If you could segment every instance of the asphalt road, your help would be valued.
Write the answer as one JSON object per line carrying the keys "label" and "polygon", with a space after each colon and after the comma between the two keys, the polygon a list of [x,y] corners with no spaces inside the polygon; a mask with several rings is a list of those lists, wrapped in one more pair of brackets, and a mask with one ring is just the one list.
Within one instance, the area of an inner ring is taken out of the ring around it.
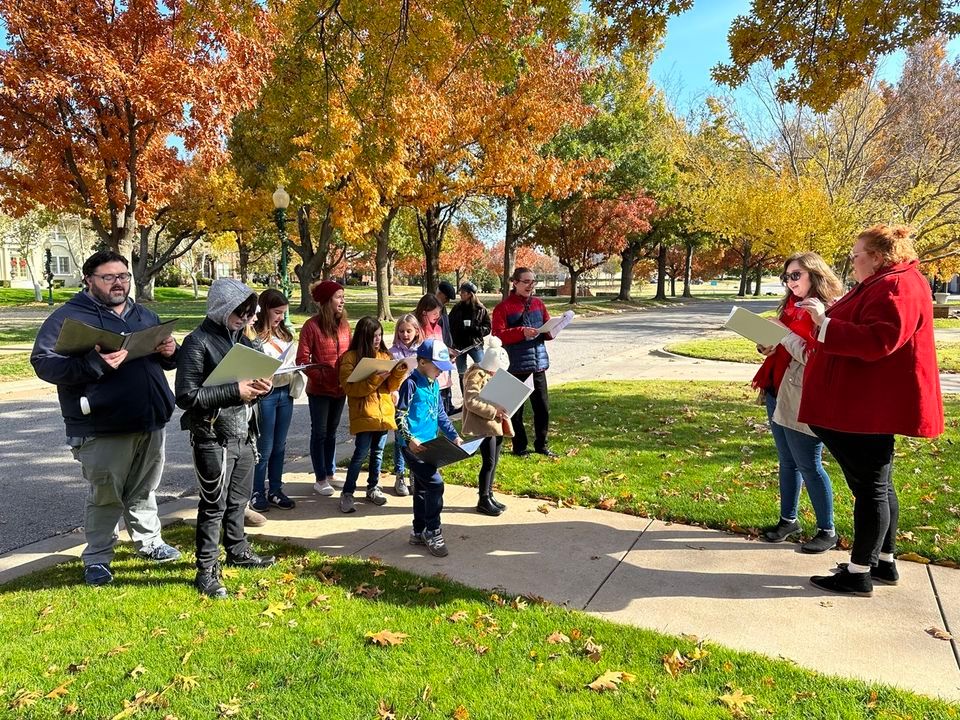
{"label": "asphalt road", "polygon": [[[41,385],[33,398],[0,402],[0,498],[0,554],[57,534],[75,531],[82,523],[82,508],[87,486],[65,443],[64,430],[54,387]],[[729,311],[730,303],[699,302],[689,305],[575,320],[551,346],[551,383],[593,378],[592,367],[622,360],[624,367],[631,367],[646,350],[680,337],[694,337],[716,329]],[[179,431],[179,410],[167,427],[166,466],[158,497],[160,503],[194,492],[195,482],[187,433]],[[309,454],[309,415],[305,397],[297,402],[287,445],[288,460]],[[750,304],[759,311],[775,305],[773,300]],[[340,438],[348,439],[345,412]]]}

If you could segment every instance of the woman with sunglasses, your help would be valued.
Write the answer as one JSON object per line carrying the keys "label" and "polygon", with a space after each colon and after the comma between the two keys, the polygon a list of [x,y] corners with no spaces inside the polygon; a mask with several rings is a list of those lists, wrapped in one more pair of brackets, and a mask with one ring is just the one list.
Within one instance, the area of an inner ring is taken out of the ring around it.
{"label": "woman with sunglasses", "polygon": [[753,380],[753,387],[759,390],[764,401],[779,460],[780,517],[776,526],[768,529],[762,536],[768,542],[778,543],[803,531],[798,518],[799,501],[802,487],[806,486],[817,521],[817,532],[799,548],[806,553],[821,553],[833,548],[837,542],[833,514],[833,493],[830,479],[822,464],[823,444],[807,425],[797,421],[807,355],[813,343],[813,320],[799,304],[810,297],[830,305],[844,292],[840,280],[818,254],[806,251],[787,258],[781,280],[786,289],[779,307],[779,321],[791,331],[778,345],[756,348],[766,358]]}
{"label": "woman with sunglasses", "polygon": [[[494,308],[492,319],[492,335],[500,339],[509,357],[509,372],[520,380],[525,381],[532,376],[534,389],[530,398],[534,416],[534,451],[549,457],[557,457],[546,445],[549,420],[549,410],[547,386],[545,373],[549,366],[549,359],[545,344],[552,337],[540,333],[539,328],[551,318],[543,302],[534,295],[536,280],[534,273],[529,268],[517,267],[511,276],[512,289],[508,297]],[[524,408],[523,404],[511,418],[514,431],[512,454],[523,457],[530,454],[527,434],[523,424]]]}
{"label": "woman with sunglasses", "polygon": [[895,434],[934,438],[944,431],[944,417],[934,339],[930,286],[921,273],[909,227],[880,224],[861,231],[849,256],[857,286],[829,308],[813,297],[799,304],[814,320],[816,342],[809,358],[799,416],[823,442],[841,467],[854,499],[854,530],[850,560],[837,574],[811,577],[811,584],[823,590],[857,596],[872,596],[874,581],[894,585],[900,580],[894,560],[899,505],[892,478]]}

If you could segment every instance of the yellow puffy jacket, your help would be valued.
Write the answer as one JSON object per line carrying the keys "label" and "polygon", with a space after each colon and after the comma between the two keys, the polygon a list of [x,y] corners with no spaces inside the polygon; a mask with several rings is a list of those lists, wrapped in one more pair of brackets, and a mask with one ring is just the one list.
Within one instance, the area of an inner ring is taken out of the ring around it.
{"label": "yellow puffy jacket", "polygon": [[[351,383],[345,382],[360,360],[355,351],[349,351],[343,355],[340,361],[340,383],[347,396],[351,434],[355,435],[361,432],[372,432],[396,430],[395,403],[392,394],[398,390],[407,374],[407,366],[401,362],[386,378],[376,373],[360,381]],[[376,360],[392,360],[388,353],[378,352]]]}

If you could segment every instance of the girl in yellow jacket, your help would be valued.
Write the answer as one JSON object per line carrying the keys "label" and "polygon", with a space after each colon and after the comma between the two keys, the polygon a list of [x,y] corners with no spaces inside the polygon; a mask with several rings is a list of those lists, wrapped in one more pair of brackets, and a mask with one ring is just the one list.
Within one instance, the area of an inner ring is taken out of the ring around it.
{"label": "girl in yellow jacket", "polygon": [[469,369],[464,378],[463,415],[462,434],[466,436],[485,437],[480,447],[482,462],[478,479],[479,497],[477,511],[486,515],[499,516],[507,507],[495,499],[492,493],[494,479],[504,436],[513,438],[514,432],[510,417],[500,408],[479,398],[479,393],[498,370],[508,371],[509,359],[499,338],[488,337],[487,347],[481,360]]}
{"label": "girl in yellow jacket", "polygon": [[355,437],[355,446],[340,498],[340,510],[345,513],[355,512],[354,493],[364,457],[369,454],[369,469],[366,498],[375,505],[383,505],[388,501],[378,485],[383,453],[388,431],[396,430],[395,405],[391,393],[398,390],[408,371],[407,366],[401,363],[391,371],[379,372],[354,382],[346,381],[362,358],[374,358],[380,360],[392,360],[384,343],[382,325],[375,319],[368,316],[358,320],[349,348],[340,360],[340,383],[346,393],[349,411],[350,431]]}

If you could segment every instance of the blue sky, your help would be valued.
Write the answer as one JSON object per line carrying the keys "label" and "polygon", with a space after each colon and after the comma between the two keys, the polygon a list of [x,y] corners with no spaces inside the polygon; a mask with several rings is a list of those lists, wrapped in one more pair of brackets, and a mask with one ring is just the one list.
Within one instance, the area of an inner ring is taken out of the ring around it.
{"label": "blue sky", "polygon": [[[666,90],[671,101],[682,112],[708,95],[729,92],[726,88],[718,88],[710,77],[710,70],[716,63],[728,61],[727,32],[733,19],[738,15],[749,13],[750,0],[695,0],[693,8],[669,21],[664,47],[652,66],[652,79]],[[901,52],[885,58],[880,68],[881,77],[892,82],[898,79],[905,55]],[[955,37],[948,47],[952,57],[960,56],[960,37]],[[739,99],[747,94],[733,93]]]}

